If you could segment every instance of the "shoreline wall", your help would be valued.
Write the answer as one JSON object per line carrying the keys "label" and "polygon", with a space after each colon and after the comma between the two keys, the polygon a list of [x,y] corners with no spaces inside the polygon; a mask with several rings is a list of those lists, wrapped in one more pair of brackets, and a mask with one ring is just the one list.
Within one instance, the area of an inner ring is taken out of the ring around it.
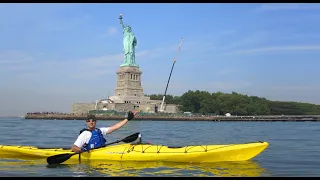
{"label": "shoreline wall", "polygon": [[[183,116],[163,116],[159,115],[155,116],[149,116],[141,116],[135,117],[135,120],[139,120],[158,121],[162,120],[163,121],[320,121],[320,115],[316,115],[294,116],[228,116],[230,117],[224,116],[203,116],[199,117]],[[84,120],[86,117],[86,115],[59,114],[58,114],[29,114],[24,117],[26,119],[37,119],[58,120]],[[96,115],[97,120],[120,120],[124,119],[124,116]]]}

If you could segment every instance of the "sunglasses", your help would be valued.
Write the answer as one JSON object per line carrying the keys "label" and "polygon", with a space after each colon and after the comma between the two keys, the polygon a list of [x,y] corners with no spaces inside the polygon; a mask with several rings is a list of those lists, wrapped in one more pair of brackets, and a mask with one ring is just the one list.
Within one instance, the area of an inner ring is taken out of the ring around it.
{"label": "sunglasses", "polygon": [[96,122],[96,120],[95,120],[86,120],[86,122],[91,122],[89,121]]}

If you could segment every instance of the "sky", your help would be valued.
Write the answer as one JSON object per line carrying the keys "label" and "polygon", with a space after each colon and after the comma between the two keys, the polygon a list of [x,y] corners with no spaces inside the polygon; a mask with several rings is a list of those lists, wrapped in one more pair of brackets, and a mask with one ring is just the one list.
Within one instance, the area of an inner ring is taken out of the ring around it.
{"label": "sky", "polygon": [[[3,4],[0,7],[0,116],[23,115],[28,112],[50,111],[71,112],[71,105],[77,102],[90,103],[114,94],[116,83],[116,72],[123,61],[122,32],[118,14],[123,14],[124,25],[130,25],[138,41],[136,49],[136,61],[142,71],[142,84],[145,94],[159,94],[164,92],[173,61],[176,57],[176,61],[167,94],[181,95],[189,90],[200,90],[212,92],[221,91],[227,93],[234,91],[239,93],[264,97],[270,100],[295,101],[320,104],[320,22],[320,4],[314,4],[172,4],[101,4],[97,3],[93,4]],[[181,38],[185,38],[177,57],[177,51]]]}

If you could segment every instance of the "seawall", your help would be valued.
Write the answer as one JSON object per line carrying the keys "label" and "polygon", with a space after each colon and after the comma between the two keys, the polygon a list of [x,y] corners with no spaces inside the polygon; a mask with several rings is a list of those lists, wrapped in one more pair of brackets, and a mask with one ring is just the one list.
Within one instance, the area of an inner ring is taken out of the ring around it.
{"label": "seawall", "polygon": [[[196,117],[188,116],[182,117],[184,116],[164,116],[158,115],[156,116],[141,116],[135,117],[135,120],[158,121],[319,121],[320,123],[320,115],[313,115],[297,116],[291,115],[293,116],[228,116],[230,117],[224,116],[200,116]],[[81,115],[61,114],[29,114],[25,116],[25,119],[35,119],[56,120],[84,120],[86,117],[86,115]],[[100,115],[96,115],[97,120],[120,120],[124,119],[124,116],[116,116]]]}

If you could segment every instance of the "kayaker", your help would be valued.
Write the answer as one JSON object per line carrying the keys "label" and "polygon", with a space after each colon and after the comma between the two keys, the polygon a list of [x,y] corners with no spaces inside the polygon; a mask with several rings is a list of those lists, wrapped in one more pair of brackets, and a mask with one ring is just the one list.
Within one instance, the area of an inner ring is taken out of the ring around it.
{"label": "kayaker", "polygon": [[123,126],[129,121],[134,118],[135,114],[136,115],[137,111],[129,111],[127,114],[125,119],[109,127],[106,127],[96,128],[97,121],[96,123],[96,117],[93,115],[88,115],[86,119],[86,123],[88,128],[80,131],[80,134],[77,139],[74,143],[71,150],[74,152],[87,151],[93,148],[96,148],[105,144],[106,142],[106,135],[111,133],[117,130]]}

